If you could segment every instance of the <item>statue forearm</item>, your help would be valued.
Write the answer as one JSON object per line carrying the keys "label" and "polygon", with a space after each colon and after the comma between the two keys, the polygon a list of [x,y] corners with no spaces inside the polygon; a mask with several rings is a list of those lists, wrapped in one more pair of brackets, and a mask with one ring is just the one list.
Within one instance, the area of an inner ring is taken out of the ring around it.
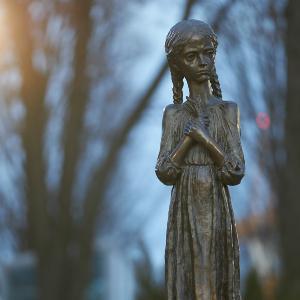
{"label": "statue forearm", "polygon": [[186,155],[191,147],[191,146],[193,143],[193,139],[190,137],[185,135],[173,151],[170,156],[171,161],[176,165],[179,166],[181,166]]}
{"label": "statue forearm", "polygon": [[216,142],[209,136],[207,132],[200,128],[197,128],[193,136],[194,139],[205,147],[209,152],[213,160],[218,167],[220,167],[224,164],[225,158],[225,154],[224,152]]}
{"label": "statue forearm", "polygon": [[193,140],[203,145],[209,152],[213,160],[217,166],[221,167],[224,163],[225,158],[225,154],[220,148],[218,144],[206,133],[202,130],[201,129],[197,129],[195,133],[194,132],[193,137],[187,136],[187,135],[183,137],[177,146],[171,154],[171,159],[173,163],[179,166],[182,165],[184,159],[190,148],[193,143]]}

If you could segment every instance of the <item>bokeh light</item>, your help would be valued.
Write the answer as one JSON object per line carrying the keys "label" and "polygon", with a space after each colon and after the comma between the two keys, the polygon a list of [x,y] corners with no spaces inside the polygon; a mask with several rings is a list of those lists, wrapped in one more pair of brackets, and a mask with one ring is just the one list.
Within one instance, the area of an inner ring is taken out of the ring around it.
{"label": "bokeh light", "polygon": [[256,123],[259,128],[263,130],[267,130],[270,126],[271,125],[271,121],[270,117],[267,113],[263,112],[259,112],[256,117]]}

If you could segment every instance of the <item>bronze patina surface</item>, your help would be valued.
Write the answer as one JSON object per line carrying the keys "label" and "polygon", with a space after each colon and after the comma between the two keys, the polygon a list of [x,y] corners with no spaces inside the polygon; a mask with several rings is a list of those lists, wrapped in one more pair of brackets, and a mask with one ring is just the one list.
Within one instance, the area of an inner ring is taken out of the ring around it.
{"label": "bronze patina surface", "polygon": [[[209,24],[195,20],[188,20],[177,23],[170,31],[166,39],[165,47],[173,84],[173,95],[174,103],[167,106],[164,111],[161,144],[156,167],[156,174],[164,184],[173,185],[169,214],[165,257],[166,269],[166,286],[169,300],[240,300],[239,247],[232,207],[227,185],[238,185],[244,175],[245,164],[240,139],[239,112],[238,107],[234,102],[222,100],[222,94],[215,66],[215,57],[217,45],[217,38]],[[185,78],[189,89],[189,97],[183,102],[182,86]]]}

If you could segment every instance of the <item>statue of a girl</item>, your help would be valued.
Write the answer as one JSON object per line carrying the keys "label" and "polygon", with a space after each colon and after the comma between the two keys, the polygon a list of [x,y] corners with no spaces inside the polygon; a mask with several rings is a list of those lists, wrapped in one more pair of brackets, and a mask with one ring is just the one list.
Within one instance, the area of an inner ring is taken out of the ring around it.
{"label": "statue of a girl", "polygon": [[[163,130],[156,170],[158,178],[167,185],[173,185],[168,223],[166,249],[166,285],[169,300],[236,300],[240,298],[239,249],[233,212],[227,185],[239,184],[244,174],[244,159],[240,141],[239,114],[237,105],[233,102],[223,101],[215,66],[215,57],[217,45],[217,39],[211,27],[206,23],[195,20],[181,21],[171,29],[167,37],[165,47],[172,78],[174,103],[165,108],[163,119]],[[184,77],[189,87],[189,96],[183,104],[182,91]]]}

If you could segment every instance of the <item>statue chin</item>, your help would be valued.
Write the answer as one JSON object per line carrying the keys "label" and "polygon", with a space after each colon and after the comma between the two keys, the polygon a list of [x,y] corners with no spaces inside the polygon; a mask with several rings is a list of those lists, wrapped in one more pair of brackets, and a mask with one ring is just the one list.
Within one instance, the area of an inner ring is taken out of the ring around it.
{"label": "statue chin", "polygon": [[200,75],[198,76],[196,81],[199,83],[202,83],[208,81],[210,77],[209,76],[208,74],[202,74],[204,75]]}
{"label": "statue chin", "polygon": [[197,75],[187,76],[186,77],[187,81],[193,81],[200,84],[208,81],[210,78],[209,74],[195,74]]}

